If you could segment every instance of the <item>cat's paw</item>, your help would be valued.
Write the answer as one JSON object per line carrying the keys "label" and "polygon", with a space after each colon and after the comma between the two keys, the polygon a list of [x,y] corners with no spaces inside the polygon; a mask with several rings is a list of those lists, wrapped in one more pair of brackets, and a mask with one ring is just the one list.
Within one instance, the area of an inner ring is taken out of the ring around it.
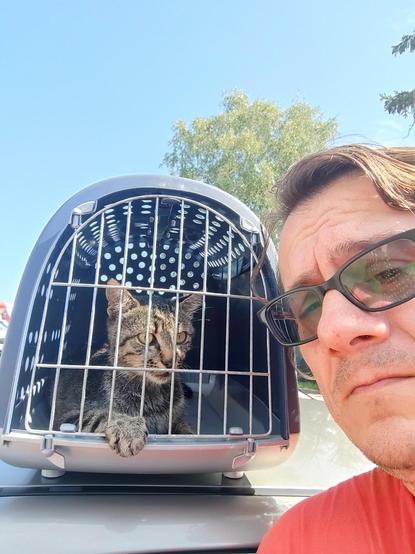
{"label": "cat's paw", "polygon": [[178,434],[187,434],[192,435],[194,434],[192,429],[186,422],[180,421],[176,422],[173,426],[173,433]]}
{"label": "cat's paw", "polygon": [[107,439],[110,447],[116,451],[121,457],[129,457],[137,454],[143,449],[148,434],[144,418],[138,417],[121,416],[111,421],[106,428],[105,433]]}

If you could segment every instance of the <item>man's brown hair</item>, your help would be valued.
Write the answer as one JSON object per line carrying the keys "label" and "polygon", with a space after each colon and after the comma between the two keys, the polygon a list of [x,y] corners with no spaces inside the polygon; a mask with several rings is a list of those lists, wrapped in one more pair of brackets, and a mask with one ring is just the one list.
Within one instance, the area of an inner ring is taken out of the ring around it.
{"label": "man's brown hair", "polygon": [[393,208],[407,210],[415,210],[415,147],[372,147],[360,144],[351,144],[325,150],[309,155],[292,166],[284,177],[276,186],[277,194],[278,216],[279,223],[283,224],[295,207],[317,193],[327,185],[337,178],[354,172],[366,175],[373,183],[384,202]]}

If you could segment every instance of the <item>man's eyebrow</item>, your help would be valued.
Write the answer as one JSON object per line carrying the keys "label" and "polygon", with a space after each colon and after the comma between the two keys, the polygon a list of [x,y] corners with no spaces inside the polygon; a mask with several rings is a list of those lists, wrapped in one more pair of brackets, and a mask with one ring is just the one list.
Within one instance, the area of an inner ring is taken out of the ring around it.
{"label": "man's eyebrow", "polygon": [[320,273],[313,270],[301,273],[291,285],[290,287],[286,288],[281,284],[281,288],[283,292],[287,292],[294,289],[305,286],[318,284],[322,282]]}
{"label": "man's eyebrow", "polygon": [[[328,255],[330,262],[335,262],[340,258],[347,256],[352,257],[359,252],[370,246],[371,246],[392,235],[391,233],[385,232],[369,239],[353,240],[344,240],[338,243],[329,251]],[[300,287],[318,284],[322,282],[320,273],[314,270],[310,270],[302,273],[297,277],[290,287],[286,289],[283,286],[280,278],[281,290],[285,291],[289,291]]]}
{"label": "man's eyebrow", "polygon": [[343,257],[348,256],[352,257],[357,254],[364,249],[374,245],[379,242],[383,240],[393,236],[393,233],[386,231],[373,236],[371,236],[370,239],[350,240],[345,240],[341,241],[337,244],[335,246],[329,254],[329,258],[331,261],[335,261]]}
{"label": "man's eyebrow", "polygon": [[329,253],[329,257],[330,261],[335,261],[348,255],[351,257],[361,251],[375,243],[380,241],[385,237],[380,238],[376,237],[375,238],[358,240],[358,241],[349,240],[345,240],[338,243]]}

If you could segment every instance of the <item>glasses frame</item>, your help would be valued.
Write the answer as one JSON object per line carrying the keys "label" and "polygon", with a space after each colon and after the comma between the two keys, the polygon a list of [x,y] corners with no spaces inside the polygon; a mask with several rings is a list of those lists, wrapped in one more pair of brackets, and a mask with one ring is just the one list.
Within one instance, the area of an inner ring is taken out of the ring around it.
{"label": "glasses frame", "polygon": [[340,293],[355,306],[367,312],[376,312],[385,311],[400,305],[414,298],[415,298],[415,283],[413,294],[408,298],[392,303],[385,307],[369,307],[360,302],[345,289],[341,281],[342,274],[357,260],[374,250],[386,244],[403,239],[409,239],[415,242],[415,228],[413,228],[392,236],[375,243],[367,247],[351,258],[337,270],[335,274],[328,280],[318,285],[298,287],[278,296],[271,300],[256,313],[261,322],[265,324],[273,336],[282,346],[291,347],[302,345],[317,339],[317,334],[311,338],[293,343],[287,343],[281,340],[278,329],[270,315],[270,311],[274,304],[289,296],[293,293],[305,291],[315,291],[321,298],[322,302],[327,291],[332,290],[336,290]]}

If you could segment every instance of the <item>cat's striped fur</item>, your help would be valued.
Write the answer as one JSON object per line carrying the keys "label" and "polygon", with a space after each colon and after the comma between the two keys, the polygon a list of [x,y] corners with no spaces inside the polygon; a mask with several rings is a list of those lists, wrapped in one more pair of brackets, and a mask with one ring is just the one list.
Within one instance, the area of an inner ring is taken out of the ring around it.
{"label": "cat's striped fur", "polygon": [[[82,432],[104,433],[111,448],[124,457],[136,454],[143,448],[148,434],[168,434],[172,374],[165,369],[172,369],[175,326],[175,301],[154,300],[151,308],[147,359],[145,364],[145,346],[147,334],[148,304],[135,298],[128,291],[116,287],[120,284],[112,278],[106,291],[107,305],[107,343],[91,359],[91,365],[97,365],[134,369],[116,370],[114,383],[112,370],[90,370],[91,378],[88,383],[84,416],[82,423]],[[175,368],[181,368],[186,354],[191,347],[194,334],[193,315],[201,304],[201,295],[190,295],[180,301],[176,335]],[[71,421],[79,425],[79,405],[74,405],[74,399],[80,395],[75,393],[70,399],[75,380],[64,379],[60,387],[54,427],[59,429],[61,423]],[[192,434],[191,428],[185,421],[185,400],[180,375],[175,373],[171,430],[173,434]],[[117,359],[115,359],[120,306],[122,306]],[[143,413],[140,417],[140,411],[143,382],[145,380]],[[112,399],[112,413],[110,422],[108,418],[111,395]],[[152,370],[144,373],[144,366]]]}

